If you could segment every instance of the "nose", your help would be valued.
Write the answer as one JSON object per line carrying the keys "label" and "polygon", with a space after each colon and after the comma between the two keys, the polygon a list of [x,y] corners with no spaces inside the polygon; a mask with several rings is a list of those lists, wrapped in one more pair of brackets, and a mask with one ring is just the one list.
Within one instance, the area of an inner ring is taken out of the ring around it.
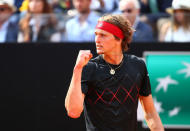
{"label": "nose", "polygon": [[125,12],[123,14],[124,17],[130,17],[131,15],[131,13]]}
{"label": "nose", "polygon": [[100,43],[100,39],[99,35],[96,35],[95,37],[95,41],[96,43]]}

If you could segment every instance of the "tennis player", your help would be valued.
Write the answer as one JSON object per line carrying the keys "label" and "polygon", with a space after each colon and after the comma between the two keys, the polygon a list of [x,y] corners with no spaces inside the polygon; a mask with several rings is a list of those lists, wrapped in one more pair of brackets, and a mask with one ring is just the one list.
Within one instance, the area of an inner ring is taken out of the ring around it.
{"label": "tennis player", "polygon": [[73,118],[79,118],[84,109],[84,113],[87,131],[137,131],[137,115],[138,99],[142,105],[144,112],[146,121],[151,131],[164,131],[164,129],[159,116],[155,109],[152,98],[148,72],[144,61],[134,55],[124,54],[124,52],[128,50],[132,38],[133,30],[128,20],[120,15],[103,15],[98,21],[95,31],[95,39],[97,52],[99,55],[95,58],[91,59],[93,56],[89,50],[81,50],[76,61],[76,64],[74,68],[72,78],[65,101],[65,106],[69,116]]}

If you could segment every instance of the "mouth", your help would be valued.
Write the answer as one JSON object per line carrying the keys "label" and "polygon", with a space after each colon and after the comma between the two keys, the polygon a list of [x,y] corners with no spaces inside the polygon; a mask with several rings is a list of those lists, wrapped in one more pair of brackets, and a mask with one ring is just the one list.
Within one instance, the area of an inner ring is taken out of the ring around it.
{"label": "mouth", "polygon": [[102,50],[102,47],[96,47],[96,50],[100,50],[98,51]]}
{"label": "mouth", "polygon": [[104,47],[100,45],[101,44],[96,44],[96,48],[98,49]]}
{"label": "mouth", "polygon": [[98,54],[102,54],[104,51],[103,46],[100,44],[96,44],[96,50]]}

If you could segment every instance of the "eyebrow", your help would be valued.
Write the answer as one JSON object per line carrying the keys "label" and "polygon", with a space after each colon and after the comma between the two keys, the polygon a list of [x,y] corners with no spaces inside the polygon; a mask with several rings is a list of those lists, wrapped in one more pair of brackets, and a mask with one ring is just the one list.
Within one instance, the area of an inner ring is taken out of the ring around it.
{"label": "eyebrow", "polygon": [[106,35],[106,33],[104,32],[100,32],[96,31],[93,33],[98,34],[102,34]]}

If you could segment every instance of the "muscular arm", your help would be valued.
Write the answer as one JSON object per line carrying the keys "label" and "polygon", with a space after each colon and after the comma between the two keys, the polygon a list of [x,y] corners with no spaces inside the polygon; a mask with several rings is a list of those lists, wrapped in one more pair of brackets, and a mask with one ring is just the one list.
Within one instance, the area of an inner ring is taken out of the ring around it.
{"label": "muscular arm", "polygon": [[148,127],[149,127],[151,131],[164,131],[164,128],[161,121],[159,116],[158,113],[157,113],[153,103],[152,95],[148,95],[150,96],[141,96],[139,97],[140,99],[141,104],[144,111],[145,117],[146,123],[147,121]]}
{"label": "muscular arm", "polygon": [[92,53],[91,55],[90,51],[80,51],[78,56],[76,64],[73,71],[73,74],[69,88],[65,99],[65,107],[69,116],[73,118],[78,118],[82,112],[83,110],[83,104],[85,96],[82,92],[81,87],[81,82],[82,70],[83,68],[88,62],[92,57]]}

